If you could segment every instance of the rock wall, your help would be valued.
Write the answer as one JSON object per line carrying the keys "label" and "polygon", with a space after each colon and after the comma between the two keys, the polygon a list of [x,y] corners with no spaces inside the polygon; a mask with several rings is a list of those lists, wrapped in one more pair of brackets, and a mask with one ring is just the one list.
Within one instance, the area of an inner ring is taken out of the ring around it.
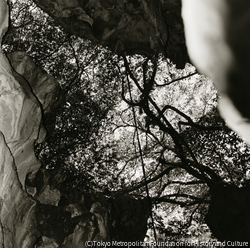
{"label": "rock wall", "polygon": [[57,83],[55,79],[34,63],[33,59],[29,56],[23,51],[19,51],[8,54],[8,58],[14,70],[24,77],[28,82],[31,88],[34,95],[36,96],[42,107],[43,115],[43,124],[45,125],[46,131],[51,132],[54,130],[54,127],[56,115],[56,111],[59,106],[63,102],[64,98],[63,99],[64,94],[58,83]]}
{"label": "rock wall", "polygon": [[[39,234],[36,228],[35,214],[36,202],[24,191],[25,185],[25,179],[27,174],[36,172],[40,168],[40,163],[35,156],[34,151],[34,143],[39,137],[42,116],[40,105],[32,92],[30,87],[26,81],[11,68],[8,60],[0,48],[0,112],[1,116],[0,121],[0,181],[1,185],[0,194],[0,247],[8,248],[33,247]],[[0,0],[0,42],[3,37],[8,26],[8,8],[5,0]]]}
{"label": "rock wall", "polygon": [[[42,113],[40,105],[33,93],[28,83],[19,75],[11,67],[8,60],[0,49],[0,59],[1,63],[0,68],[0,111],[1,115],[0,122],[0,131],[3,133],[4,137],[14,159],[18,174],[18,177],[23,187],[24,187],[26,176],[27,174],[36,172],[40,167],[40,163],[35,156],[34,151],[34,142],[40,137],[45,135],[40,132],[41,129]],[[1,0],[1,23],[0,32],[3,36],[8,24],[8,9],[5,1]]]}
{"label": "rock wall", "polygon": [[36,228],[35,213],[36,206],[36,202],[24,191],[23,191],[20,183],[18,179],[14,162],[13,157],[8,146],[7,145],[3,134],[0,131],[0,180],[1,184],[0,197],[0,248],[14,248],[33,247],[36,241],[39,236],[39,233]]}
{"label": "rock wall", "polygon": [[[51,100],[56,100],[55,93],[57,86],[53,79],[44,72],[36,68],[30,58],[23,53],[12,54],[10,57],[16,69],[34,84],[30,85],[21,75],[14,71],[5,55],[0,49],[0,111],[1,115],[0,122],[0,180],[1,184],[0,195],[0,241],[1,247],[19,248],[28,247],[34,247],[41,236],[46,235],[45,231],[41,228],[45,222],[43,218],[52,226],[48,217],[53,214],[54,218],[58,219],[53,235],[50,236],[57,241],[57,233],[61,224],[60,219],[67,219],[66,224],[72,222],[70,216],[69,220],[62,215],[68,216],[58,208],[51,210],[48,205],[40,204],[26,193],[25,181],[28,174],[35,174],[39,169],[41,164],[37,159],[34,152],[34,144],[43,140],[46,133],[42,123],[42,106],[45,114],[51,111],[53,103]],[[8,8],[5,0],[0,0],[0,28],[1,40],[8,26]],[[63,240],[70,232],[73,232],[74,227],[66,232],[62,232],[60,238]],[[33,95],[36,91],[37,96]],[[45,229],[49,229],[47,225]]]}

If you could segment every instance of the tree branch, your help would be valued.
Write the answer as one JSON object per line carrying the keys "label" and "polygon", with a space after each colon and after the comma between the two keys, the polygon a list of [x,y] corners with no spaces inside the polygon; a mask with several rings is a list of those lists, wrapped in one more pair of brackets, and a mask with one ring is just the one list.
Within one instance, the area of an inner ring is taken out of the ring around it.
{"label": "tree branch", "polygon": [[181,77],[182,78],[175,79],[170,82],[163,84],[156,84],[157,87],[161,87],[166,86],[178,81],[183,80],[192,76],[198,74],[198,72],[193,72],[195,73],[192,73],[189,75]]}

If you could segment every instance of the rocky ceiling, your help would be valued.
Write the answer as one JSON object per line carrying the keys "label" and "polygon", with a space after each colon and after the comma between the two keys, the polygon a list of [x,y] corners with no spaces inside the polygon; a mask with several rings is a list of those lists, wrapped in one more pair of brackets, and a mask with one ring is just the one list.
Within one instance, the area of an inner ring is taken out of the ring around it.
{"label": "rocky ceiling", "polygon": [[162,53],[177,65],[178,68],[183,68],[188,59],[185,43],[183,25],[181,15],[181,0],[158,0],[154,1],[144,0],[34,0],[35,3],[57,21],[67,32],[103,45],[108,47],[113,51],[119,54],[125,50],[126,54],[141,54],[151,56]]}

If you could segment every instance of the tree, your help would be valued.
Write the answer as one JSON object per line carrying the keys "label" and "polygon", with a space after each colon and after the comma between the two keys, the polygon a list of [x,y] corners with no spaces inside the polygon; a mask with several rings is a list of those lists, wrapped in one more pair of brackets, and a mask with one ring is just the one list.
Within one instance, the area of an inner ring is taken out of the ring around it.
{"label": "tree", "polygon": [[[79,221],[91,220],[93,214],[98,221],[97,214],[103,213],[108,209],[95,213],[91,210],[96,201],[101,202],[101,207],[108,206],[114,210],[117,228],[126,230],[125,234],[120,231],[121,236],[111,227],[110,237],[126,239],[130,229],[143,220],[139,237],[130,233],[132,239],[142,238],[145,232],[146,221],[151,214],[149,228],[164,239],[171,240],[208,240],[210,236],[206,222],[216,237],[221,240],[234,238],[238,240],[246,240],[248,236],[245,220],[238,216],[248,216],[248,175],[249,151],[247,145],[228,129],[215,110],[218,96],[210,81],[197,73],[194,67],[187,64],[184,70],[178,70],[174,64],[164,56],[159,55],[149,56],[125,56],[123,42],[119,43],[119,57],[106,49],[63,32],[48,15],[43,15],[31,2],[15,2],[12,7],[13,25],[5,39],[5,52],[11,52],[21,48],[27,50],[35,59],[36,63],[42,66],[58,80],[65,95],[64,100],[57,112],[55,130],[49,133],[44,144],[37,146],[37,153],[43,163],[42,171],[49,174],[50,180],[43,180],[42,191],[47,183],[54,189],[59,189],[61,193],[58,209],[53,207],[44,207],[46,213],[60,213],[59,216],[68,215],[61,210],[73,203],[83,208],[87,215],[82,214],[75,219],[68,218],[68,223],[79,225]],[[139,206],[133,213],[139,217],[135,222],[130,220],[134,218],[129,213],[122,211],[116,214],[121,204],[128,207]],[[219,223],[216,214],[221,216],[220,205],[225,209],[225,215],[220,220],[227,221]],[[74,238],[62,236],[54,234],[59,243]],[[125,224],[119,221],[123,213],[127,216]],[[141,215],[138,214],[144,205],[150,205]],[[234,199],[246,206],[241,208],[235,203]],[[47,226],[53,233],[53,226],[48,220]],[[40,225],[42,235],[48,235]],[[231,212],[236,209],[236,214],[230,218]],[[236,230],[233,224],[238,219]]]}
{"label": "tree", "polygon": [[[204,207],[207,208],[211,197],[211,203],[206,221],[215,235],[221,240],[228,240],[232,239],[246,241],[248,238],[241,216],[247,216],[245,208],[239,208],[237,204],[230,202],[229,213],[233,208],[238,212],[231,218],[227,213],[223,218],[224,222],[216,221],[219,205],[225,206],[228,198],[225,196],[224,202],[222,196],[223,192],[234,195],[238,202],[242,201],[247,208],[248,195],[243,193],[239,194],[235,192],[244,192],[248,187],[248,182],[246,173],[249,161],[249,151],[247,146],[238,136],[228,129],[219,117],[218,113],[213,110],[207,118],[208,124],[203,117],[203,120],[197,123],[192,120],[188,115],[177,108],[168,104],[162,106],[153,99],[154,94],[152,93],[159,84],[155,80],[155,74],[147,80],[146,70],[143,70],[143,83],[133,74],[125,57],[124,57],[126,69],[130,79],[137,88],[141,95],[134,100],[128,100],[123,98],[128,104],[134,107],[141,108],[150,120],[149,126],[138,121],[138,129],[142,133],[156,136],[154,128],[157,126],[159,131],[165,134],[165,139],[159,139],[157,144],[161,147],[160,151],[155,149],[156,145],[150,145],[158,155],[158,166],[163,164],[165,171],[152,178],[148,179],[148,184],[159,179],[166,173],[168,177],[167,181],[163,180],[163,186],[158,196],[153,198],[156,202],[167,202],[187,207],[191,210],[190,218],[182,223],[179,230],[183,231],[183,227],[188,226],[189,228],[195,212],[201,208],[204,217]],[[180,116],[179,121],[164,112],[169,109]],[[180,132],[183,125],[192,128],[184,131]],[[237,231],[233,228],[236,218],[238,222]],[[148,147],[147,138],[142,138],[144,145]],[[151,82],[149,92],[146,84]],[[168,156],[170,150],[175,156]],[[146,148],[143,152],[147,160]],[[242,224],[243,228],[238,232],[239,228]],[[172,143],[168,141],[171,137]]]}

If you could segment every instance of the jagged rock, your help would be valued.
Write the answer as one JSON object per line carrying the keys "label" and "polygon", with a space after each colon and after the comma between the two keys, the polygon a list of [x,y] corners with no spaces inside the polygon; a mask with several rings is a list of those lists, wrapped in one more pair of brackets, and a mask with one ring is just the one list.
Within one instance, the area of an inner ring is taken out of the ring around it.
{"label": "jagged rock", "polygon": [[83,212],[79,204],[75,203],[71,203],[73,204],[69,204],[66,208],[67,211],[71,212],[71,218],[73,218],[77,216],[81,216],[83,213]]}
{"label": "jagged rock", "polygon": [[96,241],[108,241],[109,239],[108,224],[109,226],[108,219],[108,208],[104,206],[100,203],[99,202],[95,202],[91,207],[90,212],[91,213],[94,215],[98,225],[98,232],[94,237]]}
{"label": "jagged rock", "polygon": [[108,218],[109,208],[99,202],[94,202],[96,203],[93,203],[91,208],[89,212],[82,213],[81,216],[75,218],[80,220],[80,221],[74,230],[74,233],[68,236],[65,240],[62,247],[68,247],[66,248],[75,247],[86,247],[86,241],[97,241],[95,242],[101,241],[105,242],[106,241],[110,241],[109,232],[109,220]]}
{"label": "jagged rock", "polygon": [[126,54],[144,54],[150,56],[160,53],[163,53],[181,68],[183,68],[188,60],[184,37],[183,26],[181,16],[181,0],[156,1],[140,0],[67,0],[62,1],[56,0],[34,0],[34,2],[57,21],[63,27],[70,33],[78,36],[109,47],[115,52],[119,53],[125,50]]}
{"label": "jagged rock", "polygon": [[60,191],[57,189],[53,189],[49,186],[51,185],[47,185],[47,186],[42,193],[36,196],[35,199],[39,201],[40,203],[52,205],[57,206],[61,196]]}
{"label": "jagged rock", "polygon": [[[14,72],[1,49],[0,52],[0,97],[0,111],[1,115],[0,122],[0,130],[4,135],[7,144],[14,158],[15,164],[17,168],[18,177],[22,185],[24,186],[27,174],[34,173],[39,169],[41,164],[37,159],[34,152],[34,143],[38,138],[43,139],[44,133],[40,132],[42,114],[40,106],[36,98],[32,92],[29,85],[21,76]],[[1,0],[0,5],[1,9],[0,32],[3,36],[8,23],[8,9],[5,1]]]}
{"label": "jagged rock", "polygon": [[[147,230],[147,221],[150,215],[150,205],[147,199],[134,199],[130,196],[123,196],[112,199],[107,199],[103,196],[99,194],[85,194],[83,199],[80,200],[79,205],[77,203],[77,209],[82,206],[81,210],[82,214],[74,218],[81,221],[76,226],[73,233],[68,236],[61,247],[85,247],[86,241],[94,241],[98,242],[103,241],[139,241],[137,240],[143,241]],[[66,209],[68,209],[67,205]]]}
{"label": "jagged rock", "polygon": [[96,230],[96,227],[92,218],[91,218],[86,221],[83,221],[79,222],[79,223],[74,230],[74,233],[68,236],[65,240],[61,247],[64,248],[77,247],[81,247],[85,248],[86,241],[94,240],[93,239],[94,234]]}
{"label": "jagged rock", "polygon": [[[35,212],[36,202],[23,190],[25,179],[27,174],[37,171],[40,167],[40,163],[36,158],[34,152],[34,141],[38,138],[39,134],[41,119],[41,112],[40,105],[31,91],[28,83],[13,71],[6,57],[0,48],[0,111],[1,115],[0,122],[0,180],[1,184],[0,193],[0,242],[1,246],[6,248],[33,247],[39,235],[40,235],[36,228]],[[8,8],[5,0],[0,0],[0,43],[8,26]]]}
{"label": "jagged rock", "polygon": [[[34,193],[30,195],[32,195],[38,197],[42,194],[48,185],[49,179],[50,179],[50,175],[48,171],[45,169],[40,168],[37,172],[36,174],[28,174],[25,182],[26,190],[30,190],[29,191]],[[52,197],[49,197],[50,193],[48,193],[48,197],[50,198]],[[41,199],[43,198],[42,196]],[[53,201],[55,201],[54,199]],[[53,203],[52,205],[54,205]],[[46,193],[45,194],[46,196]]]}
{"label": "jagged rock", "polygon": [[49,132],[53,132],[55,121],[56,115],[56,111],[62,100],[62,90],[59,85],[57,81],[38,66],[34,62],[31,57],[26,54],[26,52],[21,51],[17,51],[7,55],[10,61],[11,65],[15,70],[17,72],[25,78],[28,82],[33,92],[41,104],[42,106],[44,116],[44,120],[46,128]]}
{"label": "jagged rock", "polygon": [[[56,247],[56,243],[59,245],[64,241],[66,237],[74,231],[76,225],[80,222],[84,223],[88,222],[87,216],[93,217],[94,235],[99,235],[99,228],[102,216],[95,211],[86,213],[74,218],[71,217],[71,212],[67,211],[62,207],[53,206],[48,204],[39,204],[29,195],[25,192],[25,182],[30,182],[30,187],[37,186],[38,181],[32,176],[40,169],[40,163],[35,156],[34,151],[34,143],[43,139],[45,135],[44,129],[42,129],[42,116],[41,105],[36,98],[38,98],[42,104],[45,114],[51,112],[54,102],[52,104],[51,99],[56,100],[58,87],[53,79],[44,72],[36,67],[29,57],[21,52],[10,55],[10,59],[15,67],[24,77],[13,70],[1,49],[0,52],[0,111],[1,115],[0,122],[0,180],[1,184],[0,193],[0,243],[2,247],[9,248],[22,248],[41,247],[45,244]],[[1,41],[8,24],[8,8],[5,0],[0,0],[0,37]],[[46,197],[42,202],[57,204],[59,199],[58,194],[56,202],[52,202],[51,197],[44,193]],[[92,235],[91,231],[83,229],[85,232],[80,234],[87,236]],[[100,228],[102,237],[106,230]],[[24,78],[25,77],[29,80],[31,87]],[[26,181],[27,175],[29,175],[28,180]],[[33,93],[37,93],[36,97]]]}
{"label": "jagged rock", "polygon": [[[71,201],[75,202],[74,204],[70,204],[64,207],[71,212],[71,215],[74,219],[79,221],[75,228],[73,233],[68,236],[65,240],[62,246],[67,248],[74,247],[85,247],[86,241],[110,241],[109,231],[110,227],[110,206],[106,199],[103,195],[99,194],[83,194],[80,200],[78,197],[71,198]],[[67,198],[67,196],[63,196]]]}
{"label": "jagged rock", "polygon": [[[34,142],[44,139],[44,133],[41,127],[42,115],[41,106],[27,81],[21,76],[13,70],[1,49],[0,52],[0,111],[1,115],[0,122],[0,180],[1,184],[0,195],[0,244],[6,248],[16,248],[33,247],[41,235],[47,234],[46,230],[41,229],[41,222],[44,215],[40,215],[46,213],[46,221],[43,223],[49,223],[50,228],[46,226],[47,229],[54,228],[53,223],[54,219],[59,220],[63,216],[61,209],[55,207],[51,210],[49,205],[37,205],[37,201],[27,194],[25,190],[25,184],[26,176],[37,172],[40,167],[40,163],[37,159],[34,152]],[[0,37],[1,41],[8,24],[8,8],[5,0],[0,0]],[[36,88],[40,98],[44,97],[43,105],[49,110],[51,96],[48,91],[40,90]],[[51,236],[63,241],[70,231],[70,227],[66,227],[66,230],[60,234],[60,228],[56,229]],[[53,81],[40,71],[36,76],[30,75],[34,82],[38,79],[43,79],[37,83],[51,82]],[[18,69],[25,68],[25,63],[21,64]],[[28,65],[33,65],[28,58]],[[21,71],[25,73],[31,72],[30,70]],[[70,217],[67,223],[72,223]],[[32,71],[38,71],[33,67]],[[51,221],[50,215],[54,215]],[[56,226],[60,226],[60,221]],[[71,230],[73,231],[75,223]],[[47,86],[43,85],[44,89]],[[40,78],[37,76],[42,75]],[[47,209],[51,211],[45,211]]]}
{"label": "jagged rock", "polygon": [[[15,163],[19,177],[20,182],[24,185],[27,174],[34,173],[39,169],[41,164],[37,159],[34,152],[34,142],[39,138],[39,134],[41,121],[41,109],[39,104],[25,81],[21,81],[17,82],[16,78],[11,73],[11,69],[8,74],[0,69],[0,92],[1,96],[0,101],[0,110],[1,114],[0,125],[0,129],[4,135],[7,143],[15,160]],[[4,61],[3,54],[0,54],[0,60]],[[40,137],[45,136],[40,133]]]}
{"label": "jagged rock", "polygon": [[56,242],[52,241],[54,240],[46,237],[42,237],[39,241],[35,246],[35,248],[58,248],[59,246]]}
{"label": "jagged rock", "polygon": [[[85,242],[90,240],[95,241],[110,241],[108,231],[109,226],[108,211],[109,209],[105,206],[98,202],[94,202],[90,210],[81,211],[78,205],[77,208],[77,216],[73,216],[76,214],[76,209],[73,209],[73,205],[65,207],[57,207],[49,205],[42,204],[37,206],[36,211],[36,215],[38,224],[38,228],[40,232],[43,236],[43,240],[40,241],[37,247],[43,247],[48,240],[44,242],[44,237],[46,237],[60,245],[60,247],[85,247]],[[77,206],[74,204],[74,208]]]}
{"label": "jagged rock", "polygon": [[16,169],[14,163],[13,158],[4,138],[3,134],[0,131],[0,182],[1,182],[0,199],[0,247],[9,248],[16,248],[33,247],[37,239],[40,235],[36,228],[35,210],[36,206],[36,201],[32,199],[29,195],[22,190],[22,186],[18,180]]}

